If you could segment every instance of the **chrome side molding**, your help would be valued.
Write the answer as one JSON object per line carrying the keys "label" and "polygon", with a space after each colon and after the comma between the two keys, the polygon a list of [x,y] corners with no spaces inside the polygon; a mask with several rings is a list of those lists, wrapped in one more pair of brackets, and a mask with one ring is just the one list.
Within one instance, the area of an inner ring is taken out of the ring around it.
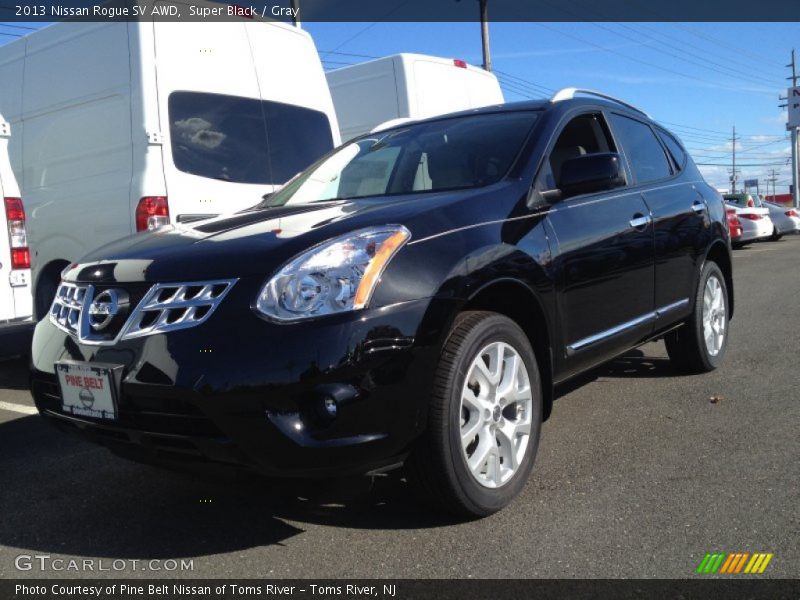
{"label": "chrome side molding", "polygon": [[668,313],[684,307],[689,304],[689,299],[686,298],[679,301],[666,305],[646,314],[608,329],[579,340],[567,346],[567,354],[570,355],[589,346],[612,337],[649,322],[654,322]]}

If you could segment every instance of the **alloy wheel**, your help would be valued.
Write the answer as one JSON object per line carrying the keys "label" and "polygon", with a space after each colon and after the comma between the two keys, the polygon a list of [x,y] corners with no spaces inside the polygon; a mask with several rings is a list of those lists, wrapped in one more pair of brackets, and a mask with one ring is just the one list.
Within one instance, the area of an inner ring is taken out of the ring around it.
{"label": "alloy wheel", "polygon": [[532,410],[532,394],[528,372],[521,355],[510,345],[503,342],[494,342],[484,347],[476,356],[469,367],[461,395],[460,430],[462,452],[469,470],[476,481],[484,487],[493,488],[501,487],[509,481],[519,469],[530,441]]}
{"label": "alloy wheel", "polygon": [[713,275],[706,280],[703,299],[703,311],[702,318],[704,339],[708,353],[712,356],[717,356],[723,346],[727,325],[725,301],[723,295],[723,288],[718,278]]}

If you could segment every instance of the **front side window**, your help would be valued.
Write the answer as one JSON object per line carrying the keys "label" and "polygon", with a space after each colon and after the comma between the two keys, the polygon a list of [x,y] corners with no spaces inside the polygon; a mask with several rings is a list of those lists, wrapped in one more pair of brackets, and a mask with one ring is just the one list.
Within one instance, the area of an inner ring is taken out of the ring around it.
{"label": "front side window", "polygon": [[602,115],[598,113],[588,113],[576,117],[570,120],[561,131],[536,181],[537,192],[560,187],[560,178],[563,165],[566,161],[585,155],[600,153],[614,152],[615,148]]}
{"label": "front side window", "polygon": [[662,147],[649,125],[634,119],[617,114],[612,114],[610,118],[615,135],[623,149],[637,183],[644,183],[665,178],[671,176],[671,171],[669,163]]}
{"label": "front side window", "polygon": [[280,185],[287,181],[333,147],[330,124],[325,113],[298,106],[249,98],[196,92],[173,92],[169,97],[169,119],[172,154],[175,167],[184,173],[237,183]]}
{"label": "front side window", "polygon": [[316,164],[267,200],[263,206],[274,206],[385,195],[393,195],[481,187],[497,182],[509,171],[537,117],[537,112],[499,113],[444,119],[416,124],[364,136],[345,145]]}

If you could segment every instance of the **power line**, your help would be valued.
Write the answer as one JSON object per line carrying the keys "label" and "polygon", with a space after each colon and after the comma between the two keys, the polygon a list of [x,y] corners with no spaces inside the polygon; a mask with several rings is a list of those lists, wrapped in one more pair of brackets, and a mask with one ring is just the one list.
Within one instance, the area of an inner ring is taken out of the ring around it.
{"label": "power line", "polygon": [[371,23],[359,30],[354,34],[343,41],[331,51],[329,53],[340,50],[344,46],[373,27],[382,22],[383,22],[390,16],[401,8],[411,0],[403,0],[392,9],[386,13],[377,21]]}
{"label": "power line", "polygon": [[550,95],[554,94],[556,90],[530,81],[514,75],[495,69],[494,72],[495,73],[517,82],[523,86],[527,86],[537,91],[542,90],[545,94]]}
{"label": "power line", "polygon": [[342,52],[338,51],[330,50],[318,50],[322,54],[331,54],[341,56],[372,59],[377,59],[382,57],[370,55],[355,53]]}
{"label": "power line", "polygon": [[[764,65],[763,61],[759,59],[749,59],[753,64],[749,65],[740,61],[734,59],[729,55],[723,55],[717,52],[715,56],[721,60],[730,62],[750,71],[755,68],[763,69]],[[649,27],[642,23],[635,24],[640,28],[651,32],[670,40],[674,37],[660,31],[654,27]],[[693,44],[685,40],[681,40],[681,45],[690,47],[707,54],[710,52],[708,48],[704,48],[695,44]],[[635,30],[634,24],[627,24],[626,28]],[[659,42],[663,44],[665,42]]]}
{"label": "power line", "polygon": [[[721,68],[716,67],[683,57],[676,53],[656,48],[644,42],[644,44],[653,50],[660,53],[720,74],[726,77],[735,78],[739,78],[745,76],[752,80],[758,80],[769,85],[777,85],[774,80],[759,76],[751,73],[747,74],[729,67],[715,63],[707,59],[701,59],[708,63],[716,65]],[[642,44],[641,39],[634,38],[606,26],[596,23],[591,23],[594,26],[610,32],[615,35],[627,39],[636,43]],[[698,59],[694,54],[673,46],[668,46],[688,55]],[[657,40],[652,40],[657,43],[666,44]]]}
{"label": "power line", "polygon": [[533,91],[529,88],[510,80],[502,76],[498,76],[498,80],[501,85],[514,91],[521,96],[528,99],[532,99],[541,98],[541,93],[539,92]]}
{"label": "power line", "polygon": [[[578,36],[574,35],[568,33],[538,22],[533,24],[538,26],[596,48],[603,51],[618,55],[627,60],[638,63],[689,79],[695,80],[708,85],[710,82],[706,79],[685,73],[647,61],[639,59],[611,48],[605,47]],[[718,87],[725,89],[725,85],[711,83]]]}
{"label": "power line", "polygon": [[734,45],[714,38],[706,34],[698,32],[693,29],[679,23],[673,23],[673,25],[686,31],[691,34],[704,39],[714,44],[728,48],[733,50],[740,54],[744,54],[752,56],[762,63],[764,62],[771,63],[774,59],[764,57],[750,51],[741,44]]}
{"label": "power line", "polygon": [[[696,65],[719,73],[727,77],[738,78],[742,76],[742,72],[725,65],[711,61],[706,57],[699,57],[685,50],[658,40],[651,40],[657,43],[670,47],[700,60],[714,64],[724,69],[728,72],[688,59],[671,52],[667,52],[658,48],[653,48],[650,44],[645,42],[644,44],[653,50]],[[580,20],[584,20],[586,12],[593,13],[602,19],[607,20],[604,14],[585,6],[581,7],[581,13],[576,12],[564,7],[562,2],[558,6],[547,0],[540,0],[558,10],[562,10],[575,16]],[[617,36],[622,37],[639,44],[644,43],[639,39],[632,38],[615,30],[597,23],[592,23],[592,25],[606,30]],[[756,75],[752,74],[752,68],[749,68],[748,72],[744,75],[751,79],[758,79],[770,85],[775,85],[775,81]],[[639,62],[686,77],[696,78],[692,76],[642,61],[626,57]],[[616,23],[619,25],[635,32],[641,34],[627,25]],[[613,50],[606,48],[600,48],[612,52]],[[597,47],[601,47],[595,44],[591,44]],[[625,55],[615,52],[616,54]]]}

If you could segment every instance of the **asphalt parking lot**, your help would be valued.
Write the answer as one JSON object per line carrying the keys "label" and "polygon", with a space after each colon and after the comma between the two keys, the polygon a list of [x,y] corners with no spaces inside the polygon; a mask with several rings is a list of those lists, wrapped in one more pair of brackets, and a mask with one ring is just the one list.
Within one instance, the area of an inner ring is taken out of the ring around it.
{"label": "asphalt parking lot", "polygon": [[[551,419],[544,425],[536,467],[525,492],[505,511],[480,521],[454,524],[420,506],[400,477],[301,484],[238,477],[206,479],[126,462],[97,447],[47,427],[31,410],[24,359],[0,364],[0,577],[306,577],[447,577],[500,578],[523,577],[691,577],[706,551],[775,553],[763,577],[800,577],[800,309],[800,235],[777,242],[755,244],[734,252],[736,301],[729,353],[723,367],[710,375],[687,377],[673,373],[661,343],[648,344],[560,390]],[[84,572],[18,571],[14,560],[20,554],[72,559],[128,559],[124,571]],[[192,572],[147,572],[131,560],[194,559]]]}

